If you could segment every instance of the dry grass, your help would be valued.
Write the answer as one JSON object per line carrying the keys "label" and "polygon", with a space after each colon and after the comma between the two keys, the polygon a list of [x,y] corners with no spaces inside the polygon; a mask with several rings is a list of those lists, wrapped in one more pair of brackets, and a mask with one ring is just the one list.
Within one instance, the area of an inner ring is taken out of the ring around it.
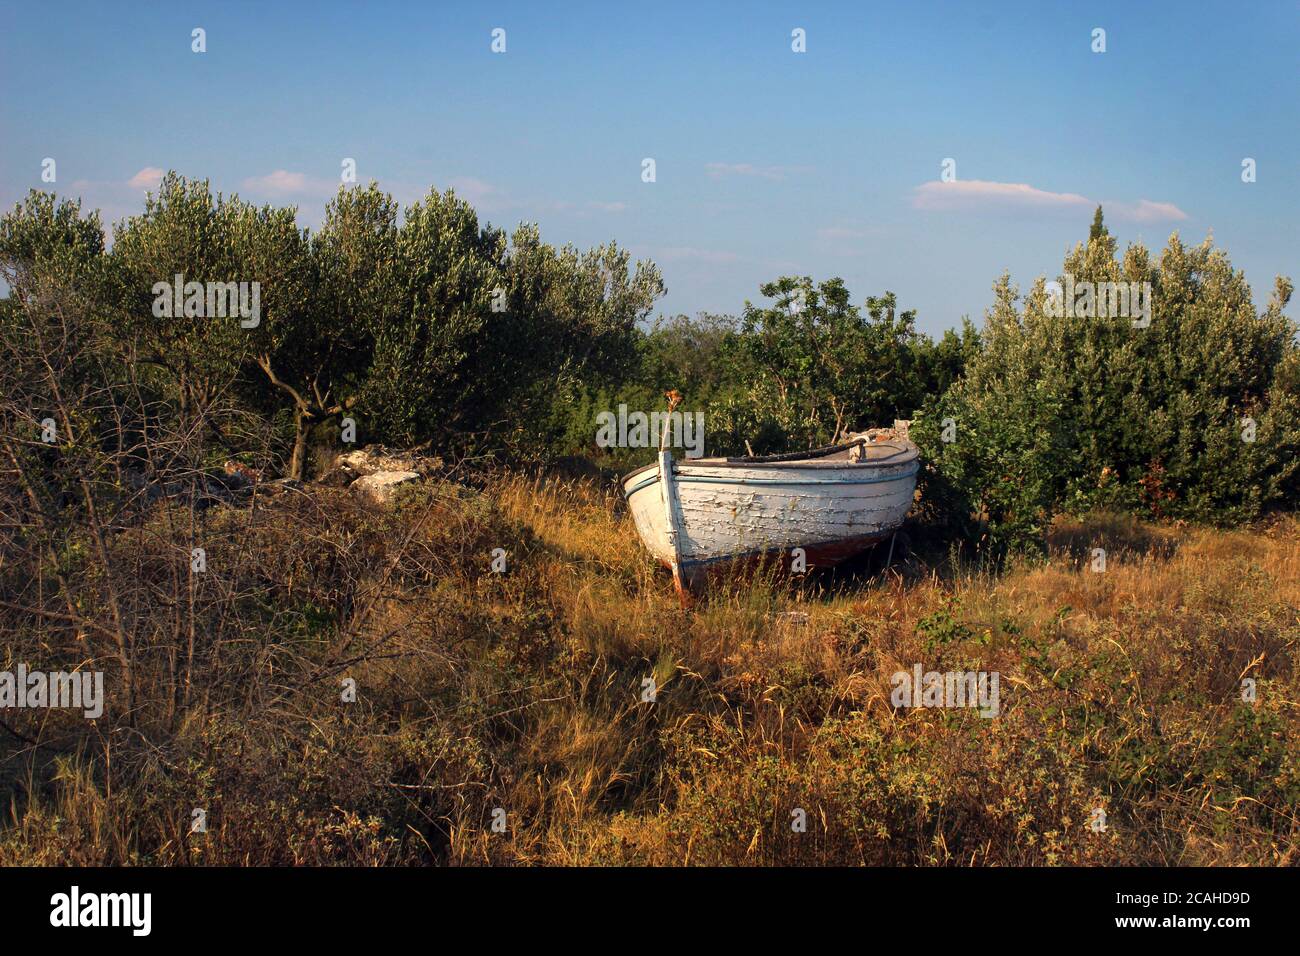
{"label": "dry grass", "polygon": [[[615,490],[596,483],[500,476],[480,493],[429,485],[385,515],[322,496],[311,511],[269,506],[243,549],[279,610],[242,656],[230,650],[196,702],[172,724],[128,730],[119,705],[79,745],[37,749],[13,740],[2,764],[13,791],[0,841],[0,863],[919,864],[1295,864],[1299,794],[1300,519],[1234,532],[1144,525],[1108,516],[1058,525],[1049,559],[990,574],[914,557],[880,577],[783,581],[764,576],[725,583],[689,613],[678,609],[669,578],[642,550]],[[968,710],[897,710],[890,704],[891,675],[914,665],[1001,673],[1001,714],[987,720]],[[277,554],[284,540],[306,538],[324,555],[344,542],[374,554],[352,558],[349,606],[314,607],[328,582]],[[313,603],[308,627],[280,628],[294,602]],[[192,807],[209,809],[209,833],[187,833]],[[357,679],[357,703],[339,702],[341,677]],[[490,572],[492,548],[508,550],[507,574]],[[1106,572],[1090,571],[1089,551],[1107,548]],[[1256,680],[1257,702],[1241,702],[1242,678]],[[653,704],[640,700],[646,677],[659,688]],[[1097,807],[1107,813],[1104,833],[1089,826]],[[806,814],[807,832],[791,831],[794,810]],[[505,810],[506,831],[493,831],[493,809]]]}

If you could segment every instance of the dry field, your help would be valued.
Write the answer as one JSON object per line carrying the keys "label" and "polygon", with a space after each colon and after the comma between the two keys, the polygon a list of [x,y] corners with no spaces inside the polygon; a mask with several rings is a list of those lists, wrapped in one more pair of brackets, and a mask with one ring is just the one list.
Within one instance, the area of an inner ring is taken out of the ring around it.
{"label": "dry field", "polygon": [[[1145,525],[1105,515],[1056,525],[1049,558],[994,570],[966,564],[940,534],[913,528],[914,551],[884,574],[726,581],[691,611],[679,609],[668,575],[647,558],[612,485],[505,475],[477,488],[424,484],[387,511],[357,505],[345,492],[316,487],[248,507],[214,507],[200,517],[210,570],[193,594],[168,555],[189,543],[191,515],[161,508],[138,530],[66,558],[81,615],[110,593],[131,623],[129,703],[121,668],[108,662],[109,708],[96,724],[58,712],[9,719],[0,733],[0,785],[10,791],[0,831],[0,864],[895,864],[910,865],[1199,864],[1296,865],[1300,821],[1300,519],[1237,531]],[[999,672],[1000,714],[987,720],[971,710],[894,708],[889,676],[919,663],[926,669]],[[16,632],[7,660],[62,660],[95,637],[27,622]],[[206,810],[207,833],[190,832],[193,808]],[[1107,548],[1106,571],[1091,570],[1089,551]],[[507,551],[506,573],[491,571],[493,548]],[[1243,679],[1254,680],[1255,702],[1242,702]],[[654,702],[641,700],[646,677],[658,686]],[[342,701],[345,679],[356,681],[356,701]]]}

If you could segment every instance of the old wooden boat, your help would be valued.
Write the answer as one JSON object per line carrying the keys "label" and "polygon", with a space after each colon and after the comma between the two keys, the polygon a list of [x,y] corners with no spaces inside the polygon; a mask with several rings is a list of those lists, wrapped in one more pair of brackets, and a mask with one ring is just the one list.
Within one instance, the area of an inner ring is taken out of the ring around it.
{"label": "old wooden boat", "polygon": [[808,568],[833,566],[891,536],[902,523],[913,501],[920,456],[915,445],[892,430],[873,430],[842,444],[795,454],[757,457],[672,460],[671,452],[661,451],[657,461],[622,477],[622,486],[640,538],[649,551],[673,572],[679,592],[700,589],[711,570],[739,561],[773,557],[790,565],[799,547]]}

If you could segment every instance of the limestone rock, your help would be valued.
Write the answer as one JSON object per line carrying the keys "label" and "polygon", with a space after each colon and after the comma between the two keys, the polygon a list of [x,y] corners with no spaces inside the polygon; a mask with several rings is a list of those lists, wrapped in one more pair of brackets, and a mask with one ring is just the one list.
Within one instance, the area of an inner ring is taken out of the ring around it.
{"label": "limestone rock", "polygon": [[357,478],[350,486],[352,491],[363,497],[380,504],[385,504],[392,500],[393,494],[397,488],[410,483],[419,481],[421,477],[417,472],[409,470],[390,470],[386,471],[376,471]]}
{"label": "limestone rock", "polygon": [[361,476],[365,476],[380,472],[412,471],[422,477],[427,477],[442,468],[442,459],[425,456],[417,452],[391,450],[381,445],[369,445],[361,449],[347,452],[340,455],[335,459],[335,468],[349,470]]}

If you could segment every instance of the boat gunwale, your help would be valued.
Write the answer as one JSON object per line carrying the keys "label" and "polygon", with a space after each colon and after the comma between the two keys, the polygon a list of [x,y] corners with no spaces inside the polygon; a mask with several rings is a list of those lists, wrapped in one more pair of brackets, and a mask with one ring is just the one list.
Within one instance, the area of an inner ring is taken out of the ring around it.
{"label": "boat gunwale", "polygon": [[[874,447],[888,445],[899,449],[896,453],[883,458],[856,461],[817,459],[800,459],[778,462],[751,462],[742,460],[716,459],[685,459],[676,463],[676,467],[694,467],[732,469],[741,468],[782,471],[799,469],[826,470],[858,469],[870,467],[891,467],[919,460],[919,450],[915,444],[890,441],[878,443]],[[624,486],[625,494],[631,494],[626,489],[627,482],[641,473],[658,469],[658,462],[651,462],[620,477],[620,485]],[[679,479],[700,480],[688,475],[679,473]],[[899,461],[893,460],[901,456],[908,456]]]}
{"label": "boat gunwale", "polygon": [[[719,476],[678,474],[674,477],[678,482],[699,483],[713,483],[735,485],[767,485],[776,487],[794,485],[847,485],[870,484],[913,478],[919,473],[919,462],[911,460],[889,464],[882,467],[898,467],[912,464],[912,468],[906,471],[875,475],[863,478],[813,478],[801,479],[793,477],[738,477],[734,478]],[[641,469],[626,476],[623,489],[625,498],[629,499],[636,492],[652,486],[661,479],[657,471],[629,489],[625,481],[645,469]],[[854,463],[854,467],[860,467],[861,463]]]}

